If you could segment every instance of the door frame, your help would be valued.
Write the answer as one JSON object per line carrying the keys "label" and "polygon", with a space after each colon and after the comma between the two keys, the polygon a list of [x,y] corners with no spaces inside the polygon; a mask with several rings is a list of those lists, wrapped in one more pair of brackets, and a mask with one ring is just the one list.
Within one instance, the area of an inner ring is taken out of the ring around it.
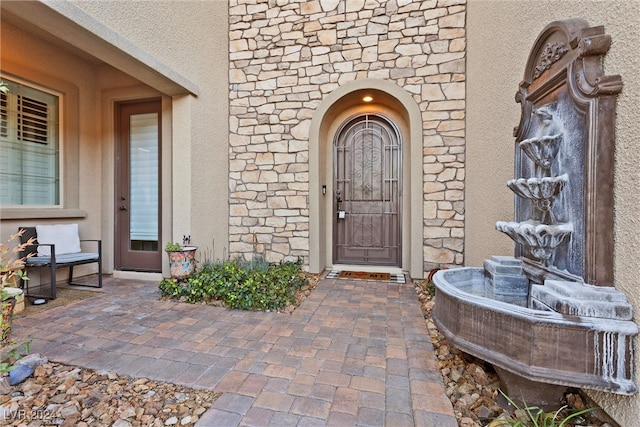
{"label": "door frame", "polygon": [[[114,246],[114,269],[125,271],[155,272],[160,273],[163,267],[163,236],[164,224],[163,205],[164,169],[163,165],[164,161],[163,153],[165,144],[164,129],[163,100],[160,96],[114,101],[113,107],[114,127],[114,192],[112,200],[114,220],[113,224]],[[126,184],[131,181],[122,182],[123,167],[128,166],[128,154],[127,152],[125,162],[117,160],[124,155],[121,154],[123,133],[124,129],[121,122],[122,108],[137,106],[143,108],[150,105],[158,115],[158,233],[158,246],[157,251],[153,251],[147,254],[140,252],[140,266],[125,266],[121,264],[122,251],[121,238],[120,234],[124,233],[118,223],[120,200],[121,195],[119,191],[122,184]]]}
{"label": "door frame", "polygon": [[[313,273],[321,273],[332,267],[332,200],[332,149],[333,135],[341,123],[350,115],[365,111],[381,113],[389,117],[399,126],[403,144],[403,172],[404,190],[402,232],[403,250],[401,270],[409,273],[411,277],[424,277],[423,219],[424,215],[423,172],[423,127],[421,111],[412,95],[392,82],[379,79],[362,79],[346,83],[330,93],[322,100],[311,120],[309,128],[309,271]],[[375,101],[368,105],[363,105],[363,95],[373,95]]]}

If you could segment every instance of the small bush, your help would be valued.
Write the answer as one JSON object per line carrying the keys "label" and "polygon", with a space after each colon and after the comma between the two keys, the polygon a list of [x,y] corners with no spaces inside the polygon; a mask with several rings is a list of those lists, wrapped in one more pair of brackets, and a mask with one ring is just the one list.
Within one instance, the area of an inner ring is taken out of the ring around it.
{"label": "small bush", "polygon": [[308,283],[302,271],[300,258],[297,262],[268,263],[262,259],[255,259],[251,261],[242,260],[216,261],[205,261],[200,268],[189,277],[183,281],[165,278],[159,284],[160,291],[163,296],[182,300],[192,303],[205,303],[215,301],[222,301],[230,308],[253,310],[278,310],[294,303],[297,293],[302,286]]}
{"label": "small bush", "polygon": [[173,298],[177,298],[181,297],[183,284],[176,279],[170,278],[163,278],[159,284],[159,288],[162,295]]}

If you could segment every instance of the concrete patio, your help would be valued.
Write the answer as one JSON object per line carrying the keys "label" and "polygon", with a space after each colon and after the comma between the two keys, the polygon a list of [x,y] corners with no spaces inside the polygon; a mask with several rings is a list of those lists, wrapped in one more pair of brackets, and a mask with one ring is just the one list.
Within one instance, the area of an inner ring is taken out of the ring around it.
{"label": "concrete patio", "polygon": [[201,426],[457,426],[450,401],[446,395],[438,365],[413,285],[376,281],[324,279],[293,314],[250,312],[160,300],[156,282],[106,278],[102,295],[14,320],[14,336],[34,336],[32,350],[56,362],[218,391],[223,393],[197,423]]}

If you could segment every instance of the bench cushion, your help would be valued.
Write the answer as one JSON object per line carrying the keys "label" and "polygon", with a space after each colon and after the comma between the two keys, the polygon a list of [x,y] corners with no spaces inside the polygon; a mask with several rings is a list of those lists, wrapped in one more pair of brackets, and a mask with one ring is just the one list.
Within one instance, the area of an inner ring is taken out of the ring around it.
{"label": "bench cushion", "polygon": [[[36,225],[37,240],[39,244],[55,244],[56,259],[58,259],[58,255],[71,254],[81,252],[80,242],[78,228],[78,224],[56,224],[52,225]],[[51,248],[48,246],[39,246],[37,249],[38,257],[51,257]]]}
{"label": "bench cushion", "polygon": [[[80,262],[89,261],[98,261],[99,255],[98,253],[85,253],[65,254],[58,256],[57,251],[56,252],[56,263],[59,264]],[[51,263],[51,257],[38,256],[29,258],[26,261],[27,266],[37,266],[46,265]]]}

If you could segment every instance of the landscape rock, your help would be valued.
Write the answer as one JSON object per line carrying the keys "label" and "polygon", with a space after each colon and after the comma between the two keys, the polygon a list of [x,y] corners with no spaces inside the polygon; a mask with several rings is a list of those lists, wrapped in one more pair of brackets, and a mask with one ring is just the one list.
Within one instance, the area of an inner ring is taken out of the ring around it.
{"label": "landscape rock", "polygon": [[48,362],[48,358],[38,353],[35,353],[24,356],[16,362],[16,365],[23,365],[28,366],[34,369],[38,366],[46,364]]}
{"label": "landscape rock", "polygon": [[[34,414],[31,420],[19,417],[11,417],[3,418],[3,426],[34,426],[39,425],[82,426],[105,425],[120,427],[178,425],[193,426],[221,393],[205,390],[197,390],[174,384],[157,382],[144,378],[137,379],[118,375],[114,373],[101,373],[90,369],[86,369],[49,362],[37,367],[33,377],[11,387],[8,393],[0,394],[0,417],[5,414]],[[25,365],[20,365],[19,369],[31,369]]]}
{"label": "landscape rock", "polygon": [[26,365],[17,365],[9,372],[9,376],[10,380],[9,382],[11,386],[18,384],[24,381],[34,373],[34,369],[30,366]]}

